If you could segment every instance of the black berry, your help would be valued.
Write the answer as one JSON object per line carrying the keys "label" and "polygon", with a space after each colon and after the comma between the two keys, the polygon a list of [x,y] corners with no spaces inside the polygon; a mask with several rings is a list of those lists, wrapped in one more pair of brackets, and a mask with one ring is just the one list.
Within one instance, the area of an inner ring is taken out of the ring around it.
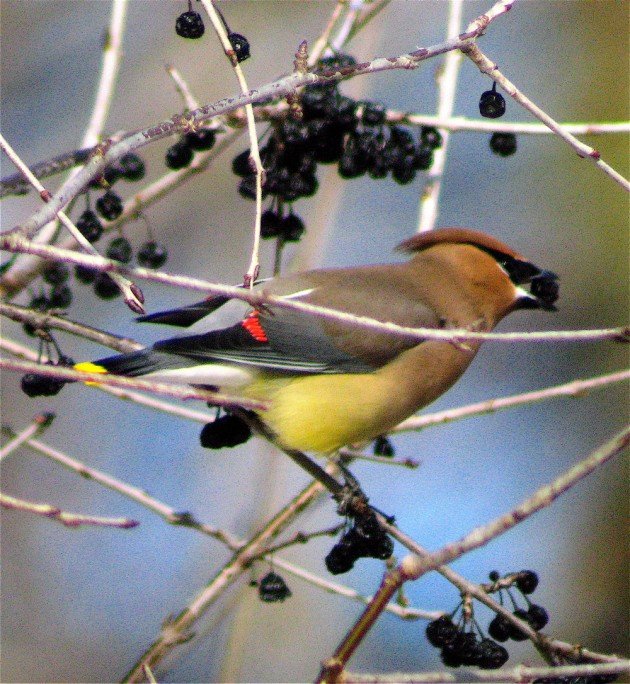
{"label": "black berry", "polygon": [[202,448],[219,449],[225,447],[234,447],[247,441],[251,436],[251,431],[248,425],[238,417],[234,415],[225,415],[219,417],[214,421],[205,425],[200,434],[200,441]]}
{"label": "black berry", "polygon": [[413,160],[412,164],[414,169],[422,171],[428,170],[433,165],[433,149],[427,144],[423,143],[417,147],[413,155]]}
{"label": "black berry", "polygon": [[176,34],[184,38],[193,39],[197,39],[203,36],[205,29],[201,15],[198,13],[193,11],[189,11],[179,15],[176,21]]}
{"label": "black berry", "polygon": [[428,126],[422,126],[420,132],[421,142],[426,145],[432,149],[436,149],[442,146],[442,137],[438,130],[434,127]]}
{"label": "black berry", "polygon": [[185,134],[185,142],[195,151],[203,151],[211,149],[214,145],[216,140],[216,134],[214,130],[210,129],[201,129],[201,130]]}
{"label": "black berry", "polygon": [[130,182],[140,181],[145,176],[145,166],[143,161],[136,153],[128,153],[119,159],[116,167],[121,177]]}
{"label": "black berry", "polygon": [[40,311],[46,311],[51,307],[50,302],[48,297],[42,294],[32,298],[28,308],[34,309]]}
{"label": "black berry", "polygon": [[115,298],[120,294],[120,290],[112,278],[106,273],[102,272],[98,274],[94,283],[94,289],[95,293],[99,298],[107,300]]}
{"label": "black berry", "polygon": [[[525,641],[528,637],[521,629],[511,623],[510,624],[510,629],[509,636],[512,640],[517,641]],[[527,611],[523,609],[519,608],[513,611],[514,616],[527,623],[529,623],[529,616]]]}
{"label": "black berry", "polygon": [[538,585],[539,581],[538,575],[534,572],[530,570],[524,570],[519,572],[515,582],[518,589],[524,594],[530,594],[534,592]]}
{"label": "black berry", "polygon": [[177,142],[167,149],[165,157],[165,163],[167,167],[173,170],[178,170],[189,165],[193,158],[193,151],[188,143],[184,139]]}
{"label": "black berry", "polygon": [[69,270],[66,264],[59,262],[54,262],[43,274],[43,280],[50,285],[60,285],[66,282],[69,277]]}
{"label": "black berry", "polygon": [[132,246],[128,239],[121,235],[120,237],[114,238],[109,244],[106,251],[106,256],[110,259],[118,261],[122,263],[130,263],[132,256]]}
{"label": "black berry", "polygon": [[249,162],[250,154],[250,150],[247,149],[237,155],[232,162],[232,170],[234,174],[240,177],[251,176],[254,172]]}
{"label": "black berry", "polygon": [[492,134],[490,141],[490,147],[493,152],[501,156],[509,156],[515,153],[517,149],[517,145],[516,136],[511,133],[501,133],[497,132]]}
{"label": "black berry", "polygon": [[376,126],[383,124],[385,120],[386,110],[385,106],[381,103],[367,101],[362,103],[363,107],[363,111],[361,116],[361,120],[365,125]]}
{"label": "black berry", "polygon": [[393,457],[395,454],[394,448],[390,441],[386,436],[380,436],[375,439],[373,450],[375,455],[386,457]]}
{"label": "black berry", "polygon": [[538,631],[547,625],[549,618],[547,611],[541,605],[531,604],[527,611],[527,620],[532,628],[537,631]]}
{"label": "black berry", "polygon": [[392,176],[396,182],[402,185],[408,184],[414,180],[416,175],[416,171],[415,164],[416,166],[415,155],[404,155],[394,166],[392,172]]}
{"label": "black berry", "polygon": [[269,602],[275,602],[282,601],[291,596],[291,591],[281,576],[271,571],[264,576],[260,581],[258,587],[259,596],[262,601]]}
{"label": "black berry", "polygon": [[426,630],[426,635],[429,643],[435,647],[441,648],[453,642],[459,633],[458,627],[454,624],[449,616],[444,615],[428,624]]}
{"label": "black berry", "polygon": [[478,649],[478,654],[477,665],[483,669],[497,669],[507,662],[509,655],[506,649],[491,639],[484,638],[479,642]]}
{"label": "black berry", "polygon": [[107,220],[115,220],[123,212],[123,205],[120,197],[116,193],[109,191],[96,200],[95,206],[98,213]]}
{"label": "black berry", "polygon": [[281,222],[281,235],[285,241],[299,241],[305,229],[304,223],[300,217],[292,213],[284,217]]}
{"label": "black berry", "polygon": [[261,220],[261,238],[266,239],[276,237],[279,235],[282,228],[282,218],[275,210],[268,209],[262,213]]}
{"label": "black berry", "polygon": [[510,638],[511,632],[511,624],[509,620],[502,615],[496,615],[490,623],[488,627],[488,632],[492,638],[500,642],[505,642]]}
{"label": "black berry", "polygon": [[96,242],[101,236],[103,232],[103,226],[95,213],[88,209],[81,214],[76,223],[77,228],[86,239],[91,243]]}
{"label": "black berry", "polygon": [[137,254],[138,263],[142,266],[150,268],[160,268],[167,261],[168,253],[165,246],[155,241],[149,241],[143,244]]}
{"label": "black berry", "polygon": [[501,117],[505,113],[506,107],[505,99],[500,93],[496,92],[496,82],[494,82],[491,90],[483,92],[480,98],[479,105],[480,114],[484,117],[493,119]]}
{"label": "black berry", "polygon": [[250,57],[250,45],[247,39],[242,35],[235,33],[229,33],[228,38],[234,51],[237,61],[241,62]]}
{"label": "black berry", "polygon": [[72,290],[66,285],[61,284],[59,285],[55,285],[52,289],[49,296],[50,307],[55,308],[64,309],[69,307],[72,301]]}
{"label": "black berry", "polygon": [[[43,396],[53,396],[57,394],[65,384],[64,380],[59,380],[55,378],[45,376],[34,373],[30,373],[23,376],[21,380],[21,390],[30,397]],[[55,365],[49,362],[47,365]]]}
{"label": "black berry", "polygon": [[74,269],[74,274],[76,279],[85,284],[91,284],[95,281],[99,271],[80,265],[76,265]]}
{"label": "black berry", "polygon": [[325,558],[325,563],[330,573],[335,575],[347,572],[353,568],[354,564],[358,557],[352,548],[341,541],[335,544],[331,550]]}

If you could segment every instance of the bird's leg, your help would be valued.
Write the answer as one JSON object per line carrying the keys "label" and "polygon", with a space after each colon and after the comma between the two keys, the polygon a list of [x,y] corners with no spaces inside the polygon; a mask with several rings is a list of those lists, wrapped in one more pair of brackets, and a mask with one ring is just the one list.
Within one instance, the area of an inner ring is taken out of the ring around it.
{"label": "bird's leg", "polygon": [[344,493],[343,497],[339,503],[338,512],[341,515],[348,515],[351,517],[360,518],[375,512],[379,514],[390,524],[395,523],[395,517],[388,515],[371,505],[369,505],[369,500],[363,491],[358,480],[351,472],[344,463],[345,458],[339,456],[336,462],[345,480]]}

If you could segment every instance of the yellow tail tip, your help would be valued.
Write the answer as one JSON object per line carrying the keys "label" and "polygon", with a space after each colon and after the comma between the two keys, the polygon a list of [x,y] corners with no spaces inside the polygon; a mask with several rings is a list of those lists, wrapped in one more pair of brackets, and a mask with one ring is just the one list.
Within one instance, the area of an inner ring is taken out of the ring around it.
{"label": "yellow tail tip", "polygon": [[[80,362],[82,363],[75,364],[73,368],[78,371],[82,372],[91,373],[107,374],[107,370],[102,366],[99,365],[92,362]],[[87,381],[84,385],[93,386],[98,386],[99,383]]]}
{"label": "yellow tail tip", "polygon": [[74,369],[78,371],[90,373],[95,373],[106,374],[107,370],[102,366],[99,365],[92,362],[82,362],[74,365]]}

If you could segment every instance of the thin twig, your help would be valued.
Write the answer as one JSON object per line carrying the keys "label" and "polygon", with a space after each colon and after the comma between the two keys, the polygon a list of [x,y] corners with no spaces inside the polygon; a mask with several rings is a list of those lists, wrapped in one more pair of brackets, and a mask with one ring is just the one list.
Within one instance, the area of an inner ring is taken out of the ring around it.
{"label": "thin twig", "polygon": [[600,153],[594,148],[583,143],[569,133],[557,122],[527,97],[510,81],[503,75],[494,62],[481,52],[476,44],[468,43],[460,49],[477,65],[481,72],[486,74],[502,88],[507,94],[541,121],[577,152],[579,157],[590,160],[624,189],[630,192],[630,182],[603,160]]}
{"label": "thin twig", "polygon": [[341,50],[348,40],[353,27],[357,20],[360,12],[364,5],[364,0],[348,0],[348,9],[334,38],[331,42],[331,47],[335,50]]}
{"label": "thin twig", "polygon": [[[255,215],[253,244],[250,263],[245,276],[244,282],[246,286],[252,286],[258,276],[260,265],[259,259],[262,206],[262,188],[264,177],[264,171],[260,155],[252,103],[246,103],[245,109],[250,147],[250,158],[253,162],[256,180]],[[233,68],[243,96],[248,93],[248,86],[237,56],[232,46],[225,27],[214,6],[214,0],[201,0],[227,56]]]}
{"label": "thin twig", "polygon": [[[597,675],[620,675],[629,671],[630,661],[623,659],[618,659],[613,663],[572,665],[549,667],[531,667],[520,664],[513,668],[494,671],[470,669],[466,670],[466,679],[476,682],[515,682],[519,684],[548,679],[558,682],[575,680],[586,681],[591,677],[597,682]],[[399,672],[388,674],[358,673],[353,671],[344,670],[343,675],[344,681],[353,683],[370,684],[432,684],[444,682],[458,682],[459,678],[448,672],[423,672],[409,673]]]}
{"label": "thin twig", "polygon": [[[105,233],[119,228],[127,223],[136,219],[140,213],[170,194],[195,175],[201,173],[209,168],[213,161],[241,135],[241,130],[227,132],[211,150],[196,153],[190,165],[183,169],[166,173],[155,181],[136,193],[124,203],[121,215],[113,221],[102,221]],[[24,262],[18,262],[11,268],[9,272],[0,277],[0,296],[13,297],[31,282],[36,277],[40,274],[47,263],[39,258],[34,258]],[[58,246],[67,249],[73,249],[77,244],[73,238],[69,236],[64,240],[59,241]]]}
{"label": "thin twig", "polygon": [[[347,598],[363,604],[368,604],[372,597],[363,595],[351,588],[323,578],[281,558],[275,556],[264,556],[275,566],[327,592]],[[444,613],[438,611],[428,611],[415,608],[404,607],[394,602],[389,602],[384,610],[405,620],[434,620]]]}
{"label": "thin twig", "polygon": [[364,9],[361,15],[357,20],[351,30],[348,36],[348,40],[350,40],[371,21],[390,4],[391,0],[374,0]]}
{"label": "thin twig", "polygon": [[[103,49],[100,75],[90,119],[80,144],[81,148],[90,148],[97,144],[101,136],[110,108],[119,71],[122,53],[122,44],[128,4],[128,0],[113,0],[110,20]],[[128,306],[138,312],[142,311],[142,295],[135,286],[119,276],[115,276],[114,281],[121,291]],[[80,234],[72,222],[67,223],[60,213],[57,218],[63,222],[75,239],[89,253],[98,253],[94,247]],[[48,243],[56,233],[57,220],[50,222],[37,238],[43,243]],[[43,185],[33,182],[32,175],[28,179],[40,193],[45,202],[51,195],[45,190],[46,196],[42,195]],[[10,270],[27,267],[29,263],[21,264],[19,259]],[[22,172],[22,166],[18,166]]]}
{"label": "thin twig", "polygon": [[[450,134],[449,130],[441,129],[442,145],[434,151],[433,162],[426,176],[427,180],[421,196],[418,232],[424,232],[434,229],[437,220],[441,187],[447,156]],[[459,72],[463,54],[459,51],[451,51],[445,55],[443,63],[438,68],[438,73],[436,77],[438,96],[437,118],[450,118],[453,112]],[[447,36],[460,34],[461,26],[463,0],[449,0],[449,14],[447,28]]]}
{"label": "thin twig", "polygon": [[95,155],[77,175],[62,186],[45,206],[13,230],[31,236],[43,225],[54,218],[59,211],[96,175],[108,165],[127,153],[147,144],[193,128],[198,123],[232,111],[251,103],[263,103],[285,97],[301,86],[322,83],[332,83],[357,76],[393,70],[414,70],[423,61],[455,49],[463,49],[486,30],[490,22],[508,9],[511,3],[504,1],[496,5],[490,11],[471,23],[472,30],[437,45],[418,49],[396,57],[380,58],[335,70],[315,74],[296,72],[241,95],[227,98],[185,114],[178,114],[156,125],[137,132],[119,142],[104,146],[102,155]]}
{"label": "thin twig", "polygon": [[127,518],[112,518],[87,515],[67,512],[49,504],[33,502],[19,499],[0,492],[0,507],[7,509],[17,510],[31,513],[57,521],[67,527],[79,527],[85,525],[89,526],[112,527],[123,529],[129,529],[138,526],[140,522]]}
{"label": "thin twig", "polygon": [[416,430],[473,416],[491,413],[521,405],[534,403],[558,397],[581,397],[596,389],[600,389],[612,384],[626,381],[630,379],[630,370],[624,370],[583,380],[575,380],[567,383],[538,390],[500,398],[491,399],[464,406],[424,415],[408,418],[393,429],[392,432],[398,432]]}
{"label": "thin twig", "polygon": [[55,417],[54,413],[45,413],[36,415],[31,423],[25,429],[18,433],[6,444],[0,450],[0,461],[12,453],[23,444],[32,438],[43,433],[52,423]]}
{"label": "thin twig", "polygon": [[[95,482],[118,493],[157,514],[170,524],[189,527],[218,540],[229,548],[233,550],[242,547],[242,542],[223,530],[198,521],[191,513],[178,511],[150,495],[142,489],[129,484],[100,470],[93,468],[78,460],[34,438],[29,438],[26,443],[32,449],[84,478]],[[8,428],[3,428],[4,433],[13,434]]]}
{"label": "thin twig", "polygon": [[[132,391],[98,384],[93,387],[125,401],[129,401],[153,410],[172,415],[203,424],[214,422],[217,413],[210,413],[172,404],[161,400]],[[39,355],[26,347],[12,340],[0,337],[0,348],[18,357],[32,361],[48,361],[47,357]]]}
{"label": "thin twig", "polygon": [[46,312],[6,303],[0,301],[0,315],[21,323],[27,323],[37,329],[45,330],[56,329],[87,339],[122,353],[128,353],[145,347],[129,338],[119,337],[93,327],[89,326]]}
{"label": "thin twig", "polygon": [[198,101],[194,96],[187,83],[177,68],[172,65],[166,65],[166,71],[173,81],[177,90],[181,96],[187,109],[192,110],[196,109],[200,106]]}
{"label": "thin twig", "polygon": [[[426,573],[460,557],[465,553],[486,544],[543,508],[547,507],[558,497],[600,466],[624,450],[630,443],[630,427],[626,427],[606,443],[598,448],[582,461],[547,485],[540,488],[532,495],[508,513],[473,531],[460,540],[447,545],[437,552],[420,555],[410,555],[404,558],[398,568],[387,573],[372,601],[341,642],[330,659],[325,662],[317,681],[336,681],[349,659],[372,627],[395,592],[406,581],[418,579]],[[388,531],[394,535],[395,528],[389,527]]]}
{"label": "thin twig", "polygon": [[310,68],[314,66],[327,49],[330,42],[330,37],[334,28],[338,21],[344,8],[347,7],[347,0],[339,0],[333,10],[323,31],[311,47],[308,62]]}
{"label": "thin twig", "polygon": [[[0,133],[0,147],[39,193],[41,199],[46,203],[52,198],[51,194],[30,171],[4,137]],[[112,279],[119,288],[128,307],[137,313],[145,313],[142,305],[143,297],[141,292],[136,285],[119,274],[111,274]],[[68,230],[77,243],[89,254],[100,256],[98,250],[87,240],[70,219],[63,211],[59,211],[56,216]]]}
{"label": "thin twig", "polygon": [[152,668],[158,663],[176,646],[189,638],[191,627],[209,608],[243,573],[268,542],[289,525],[300,512],[320,495],[323,488],[319,482],[312,482],[301,493],[275,515],[243,548],[236,552],[232,558],[214,577],[188,604],[176,617],[165,622],[157,638],[139,659],[124,678],[125,683],[142,681],[144,676],[143,667],[146,663]]}
{"label": "thin twig", "polygon": [[88,147],[97,143],[102,135],[112,101],[122,56],[122,46],[128,6],[128,0],[113,0],[110,21],[104,42],[100,77],[97,87],[95,99],[90,119],[80,147]]}
{"label": "thin twig", "polygon": [[179,399],[197,399],[220,406],[230,406],[237,405],[252,409],[264,409],[266,405],[262,402],[224,395],[201,389],[196,389],[190,386],[156,382],[111,374],[93,373],[87,373],[60,366],[47,365],[24,361],[0,358],[0,368],[23,373],[32,373],[69,382],[73,381],[100,384],[151,392]]}
{"label": "thin twig", "polygon": [[347,323],[364,328],[420,340],[430,339],[451,341],[474,340],[489,340],[507,342],[586,342],[609,340],[624,342],[630,341],[630,326],[623,326],[609,329],[505,333],[483,332],[461,329],[448,329],[412,328],[375,320],[369,317],[355,315],[328,308],[267,294],[264,289],[252,292],[242,288],[212,283],[199,279],[181,275],[172,275],[146,268],[132,268],[115,261],[94,256],[82,254],[45,245],[39,245],[27,239],[17,232],[0,233],[0,248],[12,252],[24,252],[36,254],[45,258],[66,261],[109,273],[116,272],[151,281],[209,293],[223,295],[248,302],[256,307],[262,306],[284,308],[311,314],[315,316]]}

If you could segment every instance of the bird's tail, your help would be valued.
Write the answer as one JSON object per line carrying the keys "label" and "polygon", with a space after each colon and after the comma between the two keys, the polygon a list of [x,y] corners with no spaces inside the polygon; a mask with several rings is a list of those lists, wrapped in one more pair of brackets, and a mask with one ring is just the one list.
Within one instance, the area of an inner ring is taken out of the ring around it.
{"label": "bird's tail", "polygon": [[173,367],[175,359],[171,356],[148,349],[144,349],[130,353],[117,355],[91,362],[82,362],[74,365],[74,369],[79,371],[93,373],[109,373],[131,377],[141,376],[168,368]]}

